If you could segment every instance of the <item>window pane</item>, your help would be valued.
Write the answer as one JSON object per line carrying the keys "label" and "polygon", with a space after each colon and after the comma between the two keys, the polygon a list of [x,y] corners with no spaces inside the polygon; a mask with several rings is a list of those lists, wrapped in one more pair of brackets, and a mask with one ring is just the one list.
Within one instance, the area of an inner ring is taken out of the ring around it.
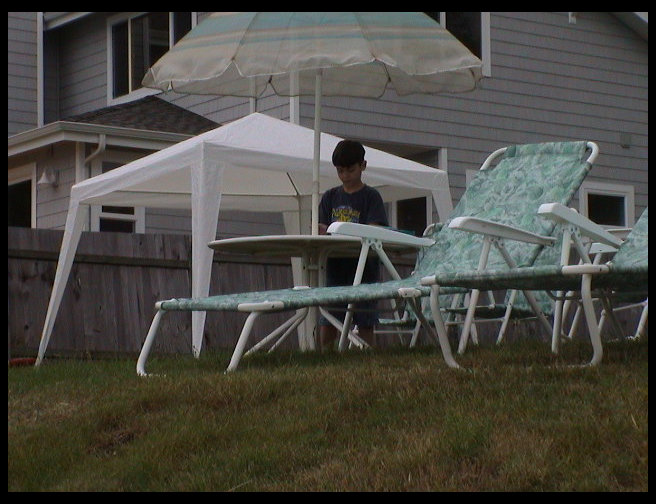
{"label": "window pane", "polygon": [[[134,215],[134,207],[110,206],[102,206],[101,208],[102,212],[107,213],[121,214],[128,215]],[[121,166],[121,163],[114,162],[108,161],[103,161],[101,167],[102,173],[106,173]]]}
{"label": "window pane", "polygon": [[107,206],[106,206],[102,206],[102,212],[121,214],[129,215],[133,215],[134,213],[134,208],[132,207]]}
{"label": "window pane", "polygon": [[99,221],[99,231],[119,232],[132,233],[134,232],[134,223],[130,221],[117,220],[113,219],[101,218]]}
{"label": "window pane", "polygon": [[8,185],[8,226],[27,227],[31,227],[31,181],[27,180],[19,183]]}
{"label": "window pane", "polygon": [[123,165],[120,163],[108,161],[103,161],[102,163],[101,170],[103,174],[121,166]]}
{"label": "window pane", "polygon": [[588,193],[588,216],[592,221],[602,225],[619,226],[626,226],[625,204],[625,200],[623,196],[617,196],[597,194],[592,194]]}
{"label": "window pane", "polygon": [[414,232],[414,236],[422,236],[427,225],[426,218],[426,198],[423,197],[401,200],[397,201],[397,228],[401,230]]}
{"label": "window pane", "polygon": [[176,43],[187,33],[191,30],[191,12],[174,12],[173,17],[174,43]]}
{"label": "window pane", "polygon": [[481,12],[446,12],[446,28],[474,54],[480,58],[482,54],[481,47]]}
{"label": "window pane", "polygon": [[113,98],[129,93],[128,68],[128,24],[126,20],[125,22],[117,24],[112,27],[112,47],[113,69]]}
{"label": "window pane", "polygon": [[149,68],[169,50],[169,17],[168,12],[155,12],[131,19],[130,27],[130,41],[132,73],[131,76],[131,92],[140,88],[142,79]]}

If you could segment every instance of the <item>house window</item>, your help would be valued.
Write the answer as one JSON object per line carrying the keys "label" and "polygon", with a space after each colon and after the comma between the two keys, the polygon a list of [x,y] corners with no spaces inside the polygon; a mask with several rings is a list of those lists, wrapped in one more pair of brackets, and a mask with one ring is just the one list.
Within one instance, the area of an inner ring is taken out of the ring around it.
{"label": "house window", "polygon": [[32,218],[31,211],[31,192],[32,180],[28,180],[8,185],[8,226],[25,227],[31,227]]}
{"label": "house window", "polygon": [[[102,231],[133,233],[145,233],[145,208],[141,207],[133,207],[110,205],[102,205],[100,206],[93,206],[91,212],[91,231]],[[95,176],[113,170],[133,159],[129,157],[124,158],[118,153],[109,153],[105,156],[115,160],[95,160],[92,165],[92,175]]]}
{"label": "house window", "polygon": [[36,226],[35,196],[35,180],[36,166],[34,162],[26,165],[14,168],[8,170],[8,226],[25,227],[29,228]]}
{"label": "house window", "polygon": [[[195,21],[194,13],[188,12],[152,12],[133,15],[129,17],[113,18],[109,20],[110,52],[110,99],[116,99],[142,89],[141,82],[148,69],[158,60],[179,40],[191,29]],[[145,89],[146,94],[154,91]]]}
{"label": "house window", "polygon": [[427,208],[428,198],[423,197],[407,199],[398,201],[396,211],[396,227],[401,230],[410,231],[416,236],[421,236],[428,224],[427,215]]}
{"label": "house window", "polygon": [[635,221],[634,198],[634,186],[630,185],[604,183],[593,181],[584,181],[580,189],[580,199],[579,204],[581,213],[597,223],[605,227],[632,227]]}
{"label": "house window", "polygon": [[423,197],[392,199],[386,198],[385,208],[387,213],[390,226],[396,229],[413,234],[415,236],[422,236],[424,231],[428,225],[432,223],[432,198],[429,196]]}
{"label": "house window", "polygon": [[483,62],[483,76],[491,76],[490,51],[490,23],[489,12],[425,12],[431,17],[440,23],[471,51],[475,55]]}
{"label": "house window", "polygon": [[614,226],[623,226],[626,224],[625,203],[625,198],[622,196],[599,194],[590,193],[588,196],[588,217],[598,224]]}

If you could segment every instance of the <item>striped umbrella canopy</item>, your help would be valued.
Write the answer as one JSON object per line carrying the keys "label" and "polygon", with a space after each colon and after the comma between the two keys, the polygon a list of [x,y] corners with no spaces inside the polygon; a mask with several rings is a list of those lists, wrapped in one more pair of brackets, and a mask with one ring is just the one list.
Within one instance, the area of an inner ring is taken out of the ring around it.
{"label": "striped umbrella canopy", "polygon": [[474,90],[482,75],[482,62],[441,25],[424,13],[381,12],[246,12],[242,13],[213,13],[196,26],[149,69],[142,82],[143,86],[179,93],[260,97],[270,85],[276,94],[283,96],[315,95],[313,188],[312,201],[312,234],[318,231],[319,159],[322,96],[380,97],[389,87],[399,95],[450,93]]}

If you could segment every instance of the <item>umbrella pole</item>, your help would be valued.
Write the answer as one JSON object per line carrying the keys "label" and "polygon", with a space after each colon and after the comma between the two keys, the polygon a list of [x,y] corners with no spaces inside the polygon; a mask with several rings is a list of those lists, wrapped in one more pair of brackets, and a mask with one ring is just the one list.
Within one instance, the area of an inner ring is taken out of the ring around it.
{"label": "umbrella pole", "polygon": [[315,88],[315,106],[314,129],[314,149],[313,172],[312,195],[312,208],[311,231],[312,235],[318,235],[318,217],[319,195],[319,174],[320,152],[321,118],[322,73],[319,68],[316,73]]}

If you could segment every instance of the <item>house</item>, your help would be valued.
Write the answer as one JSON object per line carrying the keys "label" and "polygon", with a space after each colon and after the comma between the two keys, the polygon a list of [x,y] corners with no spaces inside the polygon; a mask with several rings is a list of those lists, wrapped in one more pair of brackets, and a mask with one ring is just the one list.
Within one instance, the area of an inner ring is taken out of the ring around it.
{"label": "house", "polygon": [[[568,140],[593,140],[600,145],[601,156],[574,202],[582,213],[607,226],[630,226],[648,203],[648,68],[647,13],[565,12],[483,13],[431,13],[483,60],[485,77],[476,91],[458,95],[397,97],[392,91],[377,99],[331,97],[322,102],[322,130],[448,170],[453,202],[457,202],[471,176],[490,152],[507,144]],[[205,13],[9,12],[8,17],[8,173],[9,225],[63,230],[70,185],[255,111],[313,127],[313,97],[284,98],[271,94],[257,100],[223,97],[160,94],[140,87],[141,78],[151,64],[201,19]],[[189,233],[188,212],[100,206],[91,212],[88,231]],[[222,213],[218,235],[229,236],[283,232],[281,218],[270,213]],[[388,210],[395,225],[421,228],[436,216],[423,198],[393,202]]]}

